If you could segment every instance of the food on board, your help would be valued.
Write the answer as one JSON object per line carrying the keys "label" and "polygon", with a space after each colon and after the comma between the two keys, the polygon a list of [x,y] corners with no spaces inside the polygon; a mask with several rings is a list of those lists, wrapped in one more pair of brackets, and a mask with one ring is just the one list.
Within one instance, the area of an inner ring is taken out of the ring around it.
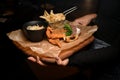
{"label": "food on board", "polygon": [[[77,39],[78,39],[78,37],[80,33],[80,29],[76,27],[73,28],[68,24],[63,25],[66,26],[64,28],[60,28],[56,29],[49,27],[47,27],[46,36],[47,34],[48,40],[48,41],[52,43],[52,44],[59,45],[57,46],[61,47],[60,40],[63,40],[65,42],[71,42]],[[77,32],[74,32],[75,31]]]}
{"label": "food on board", "polygon": [[46,34],[49,42],[60,47],[61,47],[61,43],[59,42],[63,41],[66,42],[70,42],[75,40],[79,38],[78,37],[80,33],[80,28],[76,27],[78,26],[72,26],[74,25],[70,24],[70,21],[67,21],[65,15],[62,13],[54,13],[52,9],[50,12],[50,14],[46,11],[44,11],[44,15],[39,17],[42,18],[46,20],[47,22],[48,20],[49,26],[47,28]]}

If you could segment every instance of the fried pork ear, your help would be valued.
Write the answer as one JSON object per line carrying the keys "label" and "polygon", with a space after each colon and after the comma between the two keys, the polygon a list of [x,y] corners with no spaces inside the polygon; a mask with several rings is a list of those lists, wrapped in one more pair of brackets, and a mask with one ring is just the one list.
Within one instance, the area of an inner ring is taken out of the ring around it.
{"label": "fried pork ear", "polygon": [[61,47],[60,39],[48,39],[49,42],[60,47]]}
{"label": "fried pork ear", "polygon": [[60,39],[63,39],[66,35],[65,34],[66,30],[62,29],[64,28],[58,29],[54,29],[50,27],[47,27],[46,36],[47,34],[48,40],[49,42],[60,47],[61,47]]}
{"label": "fried pork ear", "polygon": [[55,39],[64,38],[66,36],[65,33],[67,31],[62,28],[60,29],[54,29],[50,27],[47,27],[47,29],[46,34],[48,38],[54,39],[57,38]]}

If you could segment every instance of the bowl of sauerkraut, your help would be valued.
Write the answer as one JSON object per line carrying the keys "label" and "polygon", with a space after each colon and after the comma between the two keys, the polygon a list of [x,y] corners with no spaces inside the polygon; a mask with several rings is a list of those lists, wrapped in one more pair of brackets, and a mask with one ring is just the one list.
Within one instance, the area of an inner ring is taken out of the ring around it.
{"label": "bowl of sauerkraut", "polygon": [[49,24],[45,21],[28,21],[30,22],[26,22],[23,26],[22,29],[23,33],[28,40],[34,42],[38,42],[43,40],[46,34],[46,29],[48,25]]}

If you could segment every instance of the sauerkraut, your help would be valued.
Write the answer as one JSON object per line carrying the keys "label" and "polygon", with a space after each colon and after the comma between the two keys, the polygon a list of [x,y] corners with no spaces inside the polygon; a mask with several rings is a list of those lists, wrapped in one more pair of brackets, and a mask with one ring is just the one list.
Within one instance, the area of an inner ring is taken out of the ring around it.
{"label": "sauerkraut", "polygon": [[33,26],[29,26],[28,25],[27,30],[39,30],[44,29],[44,26],[34,25]]}

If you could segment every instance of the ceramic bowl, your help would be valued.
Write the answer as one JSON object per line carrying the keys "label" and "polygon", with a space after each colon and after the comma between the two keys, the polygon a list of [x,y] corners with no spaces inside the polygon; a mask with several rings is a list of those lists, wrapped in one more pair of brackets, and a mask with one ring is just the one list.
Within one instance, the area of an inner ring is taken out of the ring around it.
{"label": "ceramic bowl", "polygon": [[23,33],[27,39],[33,42],[38,42],[43,40],[45,35],[46,35],[46,29],[48,25],[49,24],[45,21],[28,21],[30,22],[26,22],[23,26],[22,29]]}

